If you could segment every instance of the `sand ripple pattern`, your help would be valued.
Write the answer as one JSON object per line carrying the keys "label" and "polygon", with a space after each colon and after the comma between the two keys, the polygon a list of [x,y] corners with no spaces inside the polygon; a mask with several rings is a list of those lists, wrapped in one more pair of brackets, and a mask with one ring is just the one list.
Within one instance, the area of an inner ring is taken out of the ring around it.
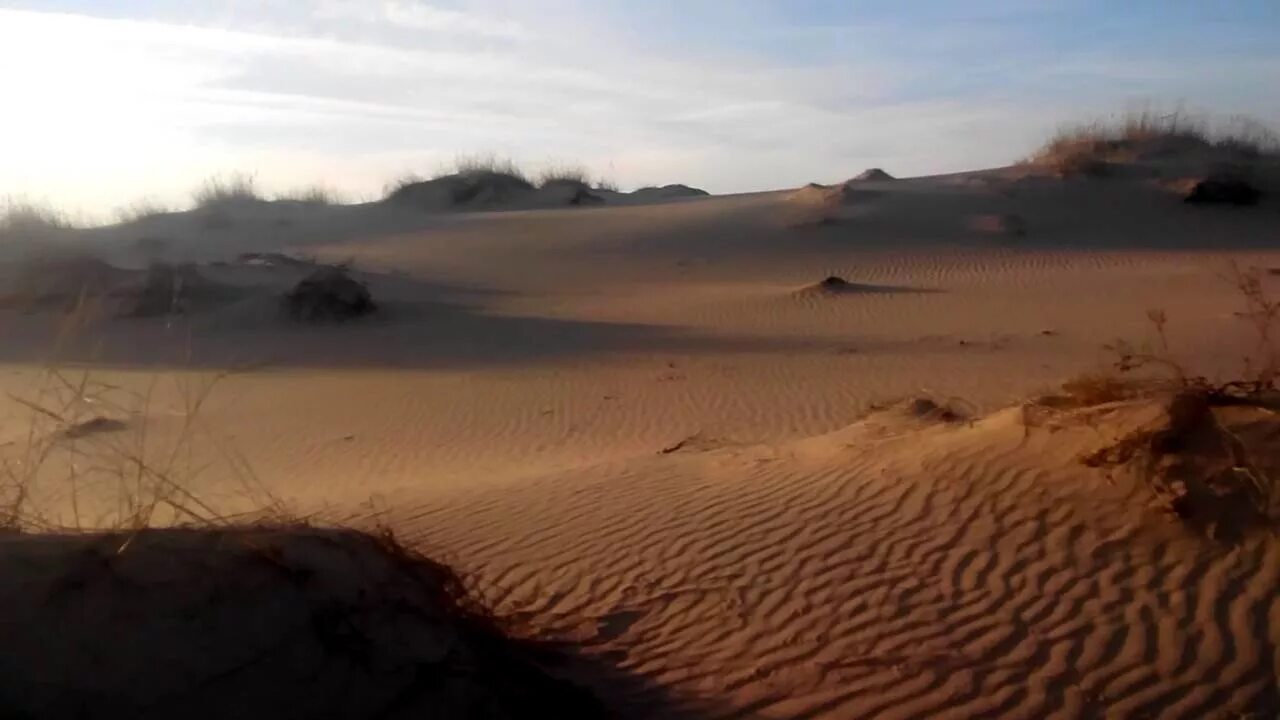
{"label": "sand ripple pattern", "polygon": [[597,652],[621,659],[622,669],[676,695],[679,707],[655,709],[651,694],[602,682],[601,690],[636,716],[757,717],[903,718],[940,717],[1182,718],[1274,717],[1280,706],[1276,682],[1280,631],[1280,544],[1264,537],[1232,548],[1188,536],[1163,522],[1135,517],[1132,498],[1070,462],[1048,463],[1017,427],[987,423],[974,428],[901,426],[870,420],[830,435],[781,447],[703,449],[550,478],[440,507],[409,510],[399,522],[414,539],[449,553],[474,572],[494,602],[509,611],[525,613],[550,634],[576,638]]}

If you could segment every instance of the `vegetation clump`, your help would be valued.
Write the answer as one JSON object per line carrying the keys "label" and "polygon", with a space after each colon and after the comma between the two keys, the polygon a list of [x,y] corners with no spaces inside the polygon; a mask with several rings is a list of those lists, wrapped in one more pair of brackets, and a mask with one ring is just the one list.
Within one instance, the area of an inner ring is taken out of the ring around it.
{"label": "vegetation clump", "polygon": [[283,299],[285,310],[292,319],[303,321],[338,321],[354,319],[373,313],[377,307],[366,285],[352,278],[345,267],[332,266],[319,269],[301,280]]}
{"label": "vegetation clump", "polygon": [[1250,325],[1257,343],[1237,378],[1219,382],[1189,371],[1173,355],[1166,333],[1167,317],[1160,310],[1148,313],[1156,335],[1156,343],[1140,347],[1124,341],[1107,347],[1115,356],[1114,373],[1083,376],[1064,384],[1064,394],[1041,399],[1026,410],[1065,410],[1141,400],[1159,399],[1162,409],[1160,416],[1081,458],[1084,463],[1094,467],[1129,470],[1137,475],[1161,506],[1190,523],[1220,537],[1280,520],[1280,490],[1275,479],[1280,477],[1280,424],[1275,418],[1280,409],[1280,351],[1276,344],[1280,304],[1265,292],[1260,271],[1243,271],[1233,266],[1229,277],[1245,302],[1239,317]]}
{"label": "vegetation clump", "polygon": [[1237,159],[1249,159],[1280,152],[1280,135],[1260,123],[1242,118],[1237,119],[1214,131],[1206,120],[1178,111],[1166,114],[1144,111],[1126,115],[1118,119],[1106,120],[1064,128],[1026,161],[1030,166],[1044,168],[1062,177],[1099,177],[1112,174],[1119,166],[1131,162],[1207,152]]}

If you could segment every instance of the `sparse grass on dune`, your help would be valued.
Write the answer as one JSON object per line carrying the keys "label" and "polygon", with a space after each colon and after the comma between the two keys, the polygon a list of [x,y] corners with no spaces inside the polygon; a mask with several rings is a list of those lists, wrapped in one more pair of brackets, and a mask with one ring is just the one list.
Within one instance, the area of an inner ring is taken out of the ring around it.
{"label": "sparse grass on dune", "polygon": [[585,186],[591,186],[591,177],[584,166],[570,164],[554,164],[546,167],[537,174],[537,184],[544,187],[551,184],[560,183],[566,183]]}
{"label": "sparse grass on dune", "polygon": [[0,240],[14,241],[27,240],[38,240],[71,228],[72,224],[67,216],[45,205],[37,204],[20,198],[7,198],[0,205]]}
{"label": "sparse grass on dune", "polygon": [[[138,390],[107,381],[92,369],[63,366],[56,360],[64,349],[85,342],[103,317],[103,299],[81,291],[79,301],[59,322],[50,352],[51,359],[21,393],[4,398],[26,413],[21,432],[0,447],[0,531],[67,531],[133,530],[160,525],[184,524],[205,527],[233,524],[237,518],[221,510],[195,486],[197,481],[261,515],[282,512],[282,504],[261,486],[246,460],[204,426],[203,408],[228,372],[155,374]],[[162,395],[177,403],[176,423],[167,423],[166,432],[156,433],[152,422]],[[212,461],[195,450],[206,440],[219,457]],[[214,467],[223,477],[205,484],[202,473]]]}
{"label": "sparse grass on dune", "polygon": [[293,202],[311,205],[334,205],[343,204],[347,201],[334,189],[322,184],[317,184],[281,193],[275,196],[276,201]]}
{"label": "sparse grass on dune", "polygon": [[411,172],[403,174],[384,186],[383,198],[392,200],[403,197],[417,186],[440,182],[457,184],[463,188],[460,192],[462,196],[469,196],[486,187],[501,188],[500,193],[522,193],[529,190],[567,185],[589,190],[620,192],[618,184],[614,180],[603,178],[595,180],[585,166],[574,163],[550,163],[532,175],[511,159],[493,153],[459,155],[451,166],[439,169],[427,176]]}
{"label": "sparse grass on dune", "polygon": [[541,187],[558,184],[569,184],[607,192],[619,192],[619,187],[617,183],[607,178],[594,179],[586,167],[578,164],[552,164],[543,168],[537,175],[537,184]]}
{"label": "sparse grass on dune", "polygon": [[216,175],[209,178],[193,192],[193,201],[196,208],[210,208],[231,203],[261,200],[256,185],[256,178],[253,174],[241,173],[233,173],[226,175]]}
{"label": "sparse grass on dune", "polygon": [[142,198],[117,209],[114,214],[117,222],[123,224],[138,222],[148,218],[170,213],[174,210],[155,200],[150,198]]}
{"label": "sparse grass on dune", "polygon": [[490,175],[501,176],[512,179],[531,186],[534,184],[526,173],[512,159],[501,157],[495,153],[478,153],[480,154],[461,155],[456,158],[453,170],[435,174],[434,179],[451,175],[458,175],[466,177],[476,177]]}
{"label": "sparse grass on dune", "polygon": [[384,198],[392,197],[405,188],[427,181],[426,177],[417,173],[411,172],[405,172],[384,185],[382,196]]}
{"label": "sparse grass on dune", "polygon": [[1207,119],[1180,111],[1163,114],[1152,111],[1143,111],[1085,124],[1065,127],[1027,160],[1028,164],[1049,168],[1065,176],[1077,175],[1094,176],[1106,174],[1111,164],[1192,151],[1217,150],[1234,154],[1242,158],[1252,158],[1280,152],[1280,135],[1261,123],[1244,117],[1233,118],[1215,128]]}

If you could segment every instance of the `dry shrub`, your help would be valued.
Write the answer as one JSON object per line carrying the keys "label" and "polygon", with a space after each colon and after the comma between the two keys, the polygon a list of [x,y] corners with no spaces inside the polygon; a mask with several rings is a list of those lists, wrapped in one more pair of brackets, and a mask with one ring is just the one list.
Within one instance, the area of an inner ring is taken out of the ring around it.
{"label": "dry shrub", "polygon": [[572,164],[554,164],[548,166],[538,173],[536,184],[543,187],[554,184],[569,184],[587,187],[591,186],[591,176],[584,166]]}
{"label": "dry shrub", "polygon": [[206,209],[216,208],[230,204],[261,200],[256,188],[256,178],[253,174],[241,173],[234,173],[226,175],[216,175],[209,178],[192,193],[195,208]]}
{"label": "dry shrub", "polygon": [[324,206],[341,204],[345,201],[336,190],[325,185],[313,185],[306,187],[298,188],[288,192],[282,193],[276,196],[276,201],[292,202],[310,205]]}
{"label": "dry shrub", "polygon": [[479,153],[468,155],[459,155],[455,160],[455,166],[453,172],[437,174],[436,179],[452,174],[467,177],[500,176],[518,180],[525,184],[530,186],[534,184],[527,175],[512,159],[500,157],[495,153]]}
{"label": "dry shrub", "polygon": [[1084,375],[1065,384],[1066,404],[1038,403],[1032,407],[1089,407],[1104,403],[1144,398],[1163,398],[1165,413],[1160,421],[1127,434],[1082,459],[1093,467],[1124,467],[1135,470],[1160,503],[1179,516],[1220,536],[1226,531],[1274,521],[1278,516],[1280,456],[1276,451],[1280,430],[1274,415],[1280,408],[1280,389],[1276,388],[1280,365],[1275,339],[1280,303],[1266,294],[1259,271],[1244,271],[1233,265],[1227,277],[1243,298],[1244,309],[1237,314],[1253,331],[1256,346],[1244,357],[1240,377],[1221,383],[1190,371],[1173,355],[1166,330],[1168,319],[1161,310],[1148,313],[1157,339],[1141,346],[1121,341],[1107,347],[1116,355],[1114,374]]}
{"label": "dry shrub", "polygon": [[1063,383],[1062,390],[1065,395],[1065,405],[1077,407],[1088,407],[1131,400],[1146,394],[1147,390],[1144,385],[1131,378],[1125,378],[1113,373],[1098,372],[1079,375]]}
{"label": "dry shrub", "polygon": [[44,239],[70,229],[73,225],[65,215],[46,206],[20,199],[7,198],[0,209],[0,241],[23,241]]}
{"label": "dry shrub", "polygon": [[284,309],[291,319],[312,322],[349,320],[375,312],[377,307],[366,285],[350,277],[346,268],[341,266],[331,266],[318,269],[300,281],[282,300]]}
{"label": "dry shrub", "polygon": [[1027,160],[1028,164],[1050,169],[1062,176],[1106,176],[1118,164],[1146,158],[1200,149],[1217,149],[1244,157],[1254,157],[1280,151],[1280,136],[1260,123],[1244,118],[1232,118],[1215,132],[1206,119],[1178,110],[1163,114],[1148,109],[1115,118],[1063,128]]}
{"label": "dry shrub", "polygon": [[[203,424],[202,411],[214,390],[228,373],[155,375],[137,392],[101,379],[90,370],[64,368],[50,362],[25,393],[7,397],[27,413],[22,436],[0,450],[0,530],[21,531],[136,529],[157,525],[184,524],[223,526],[239,521],[193,487],[209,469],[219,469],[223,475],[205,486],[264,516],[286,517],[282,504],[262,488],[246,459]],[[82,338],[97,320],[98,308],[87,302],[63,321],[54,348],[61,348]],[[176,426],[157,433],[149,421],[159,392],[170,388],[180,403]],[[197,444],[216,457],[201,457]]]}

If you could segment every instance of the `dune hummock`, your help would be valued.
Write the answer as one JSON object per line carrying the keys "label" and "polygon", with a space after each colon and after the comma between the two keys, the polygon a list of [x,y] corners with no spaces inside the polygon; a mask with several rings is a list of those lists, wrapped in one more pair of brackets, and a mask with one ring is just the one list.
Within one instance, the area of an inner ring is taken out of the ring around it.
{"label": "dune hummock", "polygon": [[576,718],[604,718],[605,710],[588,691],[548,674],[538,663],[537,644],[508,637],[491,619],[467,606],[460,580],[451,570],[374,537],[348,531],[266,527],[236,531],[173,530],[74,536],[0,537],[0,565],[7,580],[0,596],[6,651],[0,659],[0,691],[8,713],[43,718],[80,718],[89,706],[96,716],[145,718],[310,717],[351,718],[386,717],[515,718],[537,715]]}
{"label": "dune hummock", "polygon": [[888,181],[897,179],[885,171],[879,168],[870,168],[855,176],[851,181]]}

